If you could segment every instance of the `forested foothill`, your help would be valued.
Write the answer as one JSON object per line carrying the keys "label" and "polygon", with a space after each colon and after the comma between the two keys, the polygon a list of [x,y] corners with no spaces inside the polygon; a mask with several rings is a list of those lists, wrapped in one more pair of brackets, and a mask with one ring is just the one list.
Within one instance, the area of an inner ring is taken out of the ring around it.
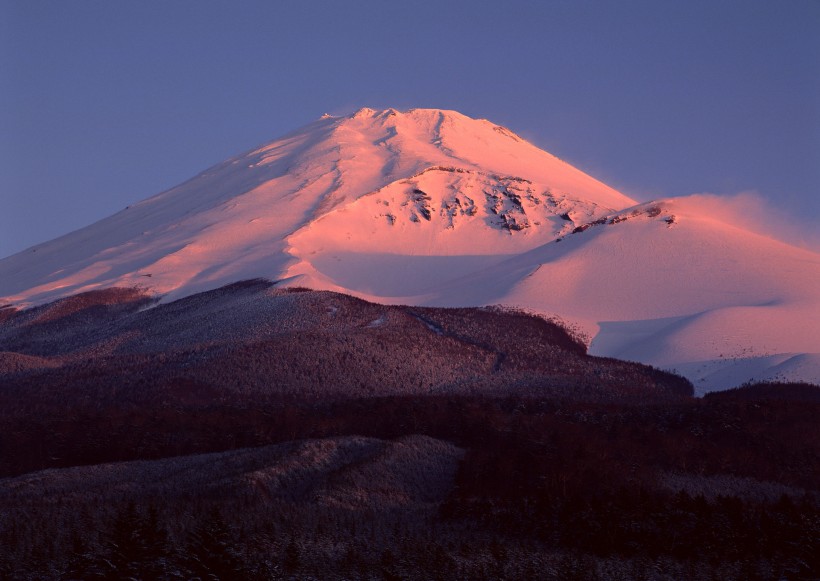
{"label": "forested foothill", "polygon": [[806,384],[758,384],[696,398],[686,379],[643,365],[586,355],[585,343],[559,325],[526,313],[497,308],[443,309],[378,305],[335,293],[279,288],[257,279],[167,303],[129,288],[92,292],[26,310],[0,309],[0,573],[2,579],[234,579],[305,578],[338,579],[810,579],[820,577],[820,387]]}

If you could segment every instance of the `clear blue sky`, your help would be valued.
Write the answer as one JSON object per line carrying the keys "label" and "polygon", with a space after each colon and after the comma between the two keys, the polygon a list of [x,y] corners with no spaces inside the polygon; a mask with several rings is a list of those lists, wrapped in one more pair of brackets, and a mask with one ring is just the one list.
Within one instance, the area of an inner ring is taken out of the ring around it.
{"label": "clear blue sky", "polygon": [[443,107],[499,122],[638,200],[708,191],[722,194],[754,189],[810,228],[820,221],[820,0],[734,0],[398,1],[216,1],[0,0],[0,257],[76,229],[187,179],[210,165],[297,128],[326,112],[345,113],[361,107]]}

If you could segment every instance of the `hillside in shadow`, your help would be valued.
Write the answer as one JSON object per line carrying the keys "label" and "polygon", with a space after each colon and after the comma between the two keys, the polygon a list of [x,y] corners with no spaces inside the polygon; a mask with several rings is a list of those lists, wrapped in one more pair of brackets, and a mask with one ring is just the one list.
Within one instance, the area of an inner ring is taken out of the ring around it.
{"label": "hillside in shadow", "polygon": [[155,307],[149,297],[123,289],[90,292],[33,309],[11,313],[0,327],[0,412],[5,437],[0,442],[0,475],[12,475],[43,468],[217,451],[281,441],[288,434],[282,422],[272,422],[283,407],[309,407],[356,398],[425,395],[528,395],[641,404],[691,395],[691,385],[683,378],[642,365],[586,355],[585,346],[556,324],[531,315],[494,309],[435,309],[377,305],[336,293],[274,289],[268,281],[248,281]]}
{"label": "hillside in shadow", "polygon": [[817,429],[820,386],[759,384],[695,399],[686,379],[642,365],[587,355],[583,344],[558,325],[524,313],[494,309],[441,309],[378,305],[330,292],[279,290],[266,281],[249,281],[162,305],[136,291],[114,290],[84,294],[26,311],[0,310],[0,577],[12,579],[176,578],[467,579],[810,579],[820,572],[820,433]]}

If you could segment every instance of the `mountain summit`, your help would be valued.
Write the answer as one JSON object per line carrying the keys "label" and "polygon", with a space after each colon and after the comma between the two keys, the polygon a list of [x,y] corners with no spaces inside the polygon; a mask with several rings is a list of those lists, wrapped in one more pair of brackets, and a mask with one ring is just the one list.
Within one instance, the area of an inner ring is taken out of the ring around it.
{"label": "mountain summit", "polygon": [[694,198],[640,204],[490,121],[475,120],[454,111],[417,109],[407,111],[362,109],[351,115],[320,119],[288,135],[211,168],[188,181],[85,228],[0,260],[0,305],[27,306],[94,289],[116,286],[145,288],[170,300],[240,280],[261,277],[287,284],[350,293],[373,301],[443,306],[471,306],[499,303],[526,308],[573,322],[592,339],[591,351],[674,368],[692,379],[701,391],[734,385],[749,379],[802,379],[820,383],[820,335],[809,322],[820,314],[820,256],[741,228],[700,208]]}

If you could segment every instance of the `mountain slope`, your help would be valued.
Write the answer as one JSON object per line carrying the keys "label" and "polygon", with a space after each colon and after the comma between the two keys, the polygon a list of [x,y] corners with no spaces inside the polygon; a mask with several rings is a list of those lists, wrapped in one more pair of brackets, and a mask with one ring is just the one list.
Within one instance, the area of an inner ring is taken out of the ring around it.
{"label": "mountain slope", "polygon": [[520,305],[546,313],[555,313],[581,324],[593,338],[590,352],[676,369],[691,379],[701,392],[754,379],[808,380],[820,384],[820,331],[814,323],[820,312],[820,256],[704,215],[693,201],[684,198],[646,204],[621,212],[557,241],[511,259],[487,271],[460,280],[429,301],[434,304],[453,305],[468,295],[470,302]]}

